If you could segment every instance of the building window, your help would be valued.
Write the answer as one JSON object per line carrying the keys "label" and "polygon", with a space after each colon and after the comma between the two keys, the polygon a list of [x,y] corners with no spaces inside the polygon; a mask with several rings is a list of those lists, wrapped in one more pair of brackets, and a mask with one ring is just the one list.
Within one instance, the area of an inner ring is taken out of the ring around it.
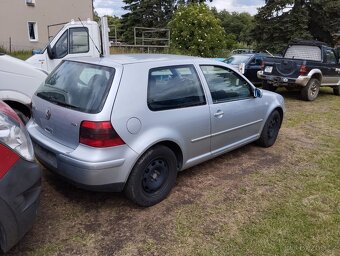
{"label": "building window", "polygon": [[25,0],[26,4],[26,5],[31,6],[35,6],[35,0]]}
{"label": "building window", "polygon": [[37,23],[35,22],[28,22],[28,28],[29,40],[32,41],[38,41],[38,34]]}

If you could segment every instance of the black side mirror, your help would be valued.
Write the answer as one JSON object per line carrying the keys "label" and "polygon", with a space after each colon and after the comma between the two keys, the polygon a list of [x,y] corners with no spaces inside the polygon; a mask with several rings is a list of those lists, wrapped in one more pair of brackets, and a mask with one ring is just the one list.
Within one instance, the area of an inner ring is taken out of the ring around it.
{"label": "black side mirror", "polygon": [[262,98],[263,94],[261,90],[259,88],[255,88],[254,91],[254,97],[257,98]]}
{"label": "black side mirror", "polygon": [[51,59],[55,59],[55,52],[51,47],[49,44],[46,49],[47,49],[47,53],[49,58]]}

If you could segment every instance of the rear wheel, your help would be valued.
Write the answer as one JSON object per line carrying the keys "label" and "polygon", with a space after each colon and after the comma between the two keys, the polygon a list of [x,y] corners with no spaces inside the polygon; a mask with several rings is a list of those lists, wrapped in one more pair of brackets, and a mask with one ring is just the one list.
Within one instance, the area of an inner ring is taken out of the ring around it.
{"label": "rear wheel", "polygon": [[162,145],[158,145],[150,149],[138,160],[133,169],[124,190],[126,196],[131,200],[137,204],[144,207],[155,205],[167,197],[175,183],[177,175],[177,159],[173,151],[167,147]]}
{"label": "rear wheel", "polygon": [[274,86],[266,81],[263,81],[262,88],[263,86],[263,89],[274,92],[278,89],[276,88],[278,87]]}
{"label": "rear wheel", "polygon": [[268,147],[272,146],[275,142],[277,138],[281,124],[281,118],[280,113],[276,110],[274,110],[269,116],[265,124],[259,139],[256,143],[261,146],[264,147]]}
{"label": "rear wheel", "polygon": [[307,85],[306,86],[302,88],[301,93],[301,98],[306,101],[312,101],[316,99],[319,93],[320,87],[320,82],[319,80],[315,78],[311,78]]}
{"label": "rear wheel", "polygon": [[335,87],[333,89],[333,93],[338,96],[340,96],[340,86]]}

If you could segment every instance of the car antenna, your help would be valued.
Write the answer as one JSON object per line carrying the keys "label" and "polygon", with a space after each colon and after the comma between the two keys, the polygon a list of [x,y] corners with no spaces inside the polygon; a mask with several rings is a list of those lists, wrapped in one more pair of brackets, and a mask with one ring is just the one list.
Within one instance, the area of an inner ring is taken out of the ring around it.
{"label": "car antenna", "polygon": [[[104,57],[100,50],[99,50],[97,46],[94,42],[94,41],[91,36],[89,32],[89,37],[94,45],[98,52],[100,57]],[[83,23],[80,18],[79,16],[78,19],[83,27],[85,28],[84,24]]]}

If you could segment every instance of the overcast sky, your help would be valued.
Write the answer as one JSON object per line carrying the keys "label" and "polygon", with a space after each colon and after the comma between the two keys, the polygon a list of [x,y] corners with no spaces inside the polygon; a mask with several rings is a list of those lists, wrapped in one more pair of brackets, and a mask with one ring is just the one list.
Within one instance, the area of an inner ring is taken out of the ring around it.
{"label": "overcast sky", "polygon": [[[247,12],[253,15],[257,13],[257,8],[258,8],[264,5],[264,0],[213,0],[213,2],[208,4],[209,6],[213,6],[220,10],[225,9],[230,12]],[[94,0],[94,5],[95,9],[100,16],[107,15],[116,16],[120,16],[126,12],[121,7],[125,5],[122,0]]]}

